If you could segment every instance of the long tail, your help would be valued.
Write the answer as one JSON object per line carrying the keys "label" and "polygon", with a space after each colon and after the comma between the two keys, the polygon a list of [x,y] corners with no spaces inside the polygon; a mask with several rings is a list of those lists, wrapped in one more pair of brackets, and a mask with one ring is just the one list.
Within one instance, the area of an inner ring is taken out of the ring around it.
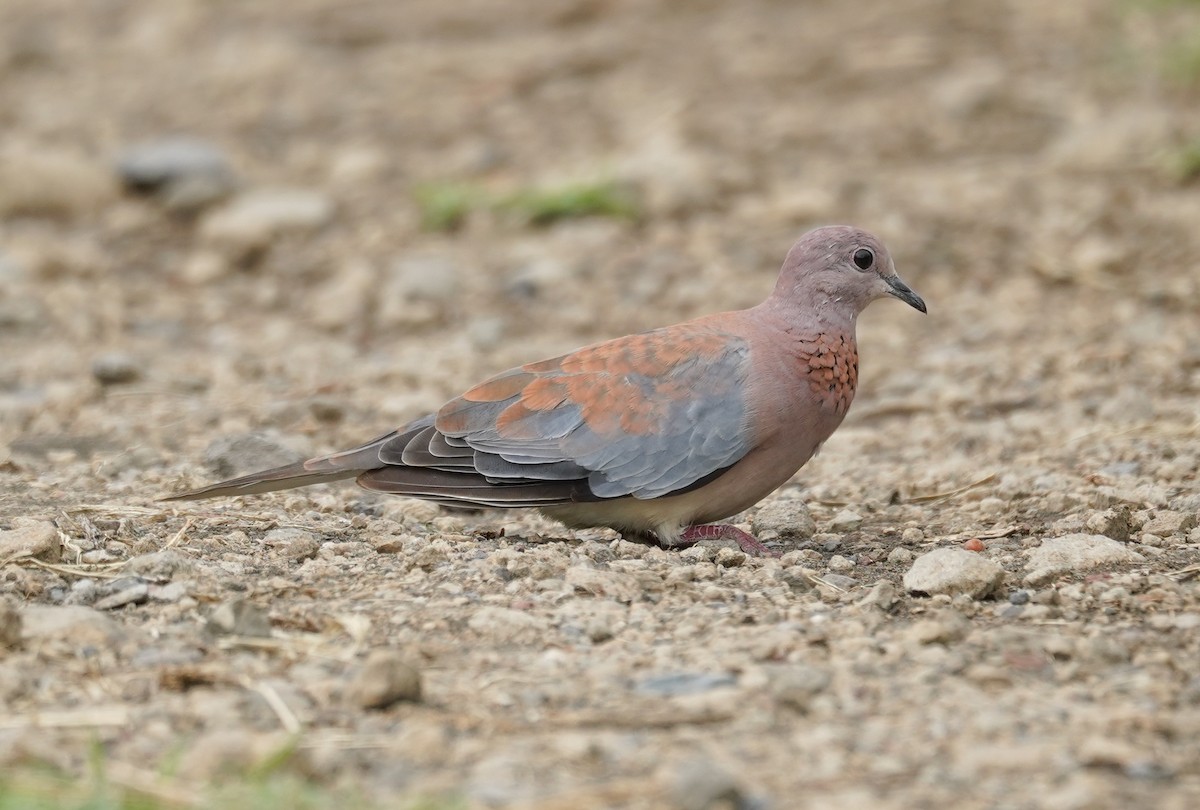
{"label": "long tail", "polygon": [[288,465],[252,473],[179,494],[161,498],[162,501],[183,501],[218,497],[264,493],[353,478],[365,472],[386,466],[379,458],[379,448],[390,440],[400,435],[401,431],[393,431],[359,447]]}

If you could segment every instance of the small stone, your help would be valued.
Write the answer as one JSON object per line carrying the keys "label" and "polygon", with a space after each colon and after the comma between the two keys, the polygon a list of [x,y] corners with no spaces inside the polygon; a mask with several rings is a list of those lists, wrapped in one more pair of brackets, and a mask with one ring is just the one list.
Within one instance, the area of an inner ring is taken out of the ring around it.
{"label": "small stone", "polygon": [[986,547],[982,540],[978,538],[970,538],[961,545],[965,550],[976,553],[981,553],[986,550]]}
{"label": "small stone", "polygon": [[421,679],[419,671],[410,664],[396,651],[384,649],[372,650],[364,664],[351,681],[347,689],[347,699],[356,706],[365,709],[385,709],[401,701],[416,702],[421,701]]}
{"label": "small stone", "polygon": [[1133,524],[1132,511],[1128,505],[1120,505],[1091,515],[1085,520],[1085,528],[1091,533],[1104,535],[1119,542],[1128,542],[1134,530]]}
{"label": "small stone", "polygon": [[230,635],[265,638],[271,636],[271,627],[269,617],[265,611],[252,603],[242,598],[236,598],[220,605],[212,613],[206,625],[206,630],[212,635]]}
{"label": "small stone", "polygon": [[937,548],[918,557],[903,578],[904,589],[911,593],[923,593],[931,596],[942,594],[950,595],[965,594],[976,599],[984,598],[997,590],[1002,584],[1005,576],[1004,569],[994,562],[978,554],[958,548]]}
{"label": "small stone", "polygon": [[244,193],[207,215],[200,226],[200,234],[209,241],[245,248],[265,248],[278,234],[289,231],[305,231],[321,227],[332,219],[335,208],[333,201],[322,192],[300,189],[262,189]]}
{"label": "small stone", "polygon": [[812,538],[816,531],[816,526],[804,501],[797,498],[777,498],[763,504],[754,514],[751,520],[752,534],[761,539],[772,533],[776,537],[792,540],[806,540]]}
{"label": "small stone", "polygon": [[130,559],[123,568],[124,573],[135,575],[152,582],[167,582],[174,578],[177,574],[190,572],[195,570],[197,564],[190,558],[172,548],[168,548],[160,551],[136,556]]}
{"label": "small stone", "polygon": [[126,639],[129,631],[109,617],[92,608],[78,605],[53,606],[27,605],[22,612],[22,640],[25,647],[34,642],[63,642],[76,652],[84,647],[111,648]]}
{"label": "small stone", "polygon": [[862,516],[855,512],[847,509],[840,512],[833,518],[830,524],[830,531],[840,533],[844,533],[856,531],[862,526],[863,520]]}
{"label": "small stone", "polygon": [[1045,538],[1038,547],[1028,552],[1028,573],[1024,580],[1026,584],[1036,586],[1044,584],[1065,573],[1081,572],[1098,566],[1143,561],[1144,557],[1121,543],[1103,535],[1074,534],[1056,538]]}
{"label": "small stone", "polygon": [[176,136],[136,144],[124,150],[117,158],[116,171],[126,187],[136,192],[157,195],[172,208],[180,210],[193,210],[217,201],[231,194],[236,186],[236,179],[231,165],[225,154],[211,143],[194,137]]}
{"label": "small stone", "polygon": [[675,766],[667,778],[670,806],[679,810],[738,810],[750,805],[749,799],[745,796],[736,779],[726,770],[708,758],[694,757]]}
{"label": "small stone", "polygon": [[917,621],[909,628],[908,635],[916,642],[923,645],[936,644],[948,645],[960,641],[965,638],[970,628],[969,622],[955,610],[943,610],[932,616]]}
{"label": "small stone", "polygon": [[901,534],[901,541],[907,545],[913,545],[922,542],[925,538],[925,532],[919,528],[913,527],[906,527]]}
{"label": "small stone", "polygon": [[166,603],[172,603],[177,602],[184,598],[187,594],[187,586],[181,582],[171,582],[164,585],[159,585],[153,584],[148,587],[148,596],[151,601]]}
{"label": "small stone", "polygon": [[138,380],[142,375],[141,365],[130,355],[118,352],[112,352],[97,356],[92,363],[91,369],[93,377],[103,385],[125,384]]}
{"label": "small stone", "polygon": [[829,573],[820,577],[821,582],[829,586],[845,591],[851,590],[857,586],[858,581],[852,577],[841,574],[833,573]]}
{"label": "small stone", "polygon": [[747,559],[747,555],[743,552],[737,549],[722,547],[717,550],[713,561],[718,565],[727,568],[739,567],[743,565]]}
{"label": "small stone", "polygon": [[895,585],[889,580],[879,580],[871,589],[869,593],[858,602],[859,605],[868,606],[874,606],[884,611],[888,611],[898,602],[900,598]]}
{"label": "small stone", "polygon": [[320,545],[316,536],[311,532],[297,528],[279,528],[268,531],[263,538],[264,545],[274,548],[286,559],[294,561],[300,561],[314,557],[320,552]]}
{"label": "small stone", "polygon": [[22,618],[14,600],[7,596],[0,596],[0,650],[17,647],[20,642],[22,634]]}
{"label": "small stone", "polygon": [[828,563],[828,570],[837,573],[847,573],[855,570],[858,567],[854,561],[844,556],[835,554],[830,559]]}
{"label": "small stone", "polygon": [[698,694],[721,688],[736,686],[737,677],[730,673],[706,673],[682,672],[648,677],[636,682],[633,687],[635,692],[671,697]]}
{"label": "small stone", "polygon": [[1196,525],[1196,515],[1181,512],[1162,510],[1155,513],[1153,517],[1142,526],[1143,532],[1165,538],[1174,535],[1181,535],[1185,534]]}
{"label": "small stone", "polygon": [[130,584],[109,595],[97,600],[93,606],[96,610],[109,610],[131,604],[140,604],[148,600],[149,592],[149,585],[143,581]]}
{"label": "small stone", "polygon": [[1029,591],[1021,589],[1010,592],[1009,597],[1009,602],[1014,605],[1023,605],[1029,602],[1031,597]]}
{"label": "small stone", "polygon": [[222,437],[211,442],[204,454],[205,462],[217,477],[226,478],[255,470],[284,465],[304,460],[311,455],[307,440],[303,437],[282,435],[272,431],[265,431]]}
{"label": "small stone", "polygon": [[52,563],[61,561],[61,544],[56,526],[51,523],[28,518],[17,518],[13,529],[0,531],[0,563],[23,558],[32,558]]}
{"label": "small stone", "polygon": [[789,665],[776,668],[770,674],[770,691],[781,705],[803,712],[808,710],[813,699],[827,689],[832,680],[828,671],[808,665]]}

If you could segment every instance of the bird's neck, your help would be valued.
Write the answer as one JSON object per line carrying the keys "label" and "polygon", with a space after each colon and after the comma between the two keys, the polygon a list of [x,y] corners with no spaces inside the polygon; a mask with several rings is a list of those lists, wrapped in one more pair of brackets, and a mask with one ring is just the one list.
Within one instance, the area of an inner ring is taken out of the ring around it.
{"label": "bird's neck", "polygon": [[821,291],[815,291],[802,305],[790,303],[786,300],[771,296],[758,306],[761,310],[760,316],[789,336],[804,338],[821,334],[844,337],[853,343],[855,336],[857,310]]}

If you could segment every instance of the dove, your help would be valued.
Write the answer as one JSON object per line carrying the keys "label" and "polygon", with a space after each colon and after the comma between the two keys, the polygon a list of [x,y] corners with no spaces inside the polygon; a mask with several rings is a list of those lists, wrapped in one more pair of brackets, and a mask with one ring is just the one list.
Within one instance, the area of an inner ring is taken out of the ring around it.
{"label": "dove", "polygon": [[555,358],[528,363],[486,379],[431,413],[355,448],[228,480],[167,498],[177,500],[253,494],[351,478],[364,488],[459,507],[534,508],[572,528],[609,526],[627,537],[680,549],[706,538],[730,538],[751,555],[775,554],[747,532],[718,522],[747,510],[790,479],[819,449],[845,418],[856,391],[858,368],[856,321],[872,300],[892,296],[925,313],[927,304],[897,276],[890,254],[877,237],[851,226],[828,226],[807,232],[789,250],[772,293],[760,304],[594,344]]}

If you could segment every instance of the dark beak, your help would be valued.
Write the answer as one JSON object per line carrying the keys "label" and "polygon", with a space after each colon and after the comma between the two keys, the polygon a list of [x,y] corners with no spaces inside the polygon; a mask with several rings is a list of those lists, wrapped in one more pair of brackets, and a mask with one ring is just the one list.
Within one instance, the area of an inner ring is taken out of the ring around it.
{"label": "dark beak", "polygon": [[927,313],[927,308],[923,299],[910,288],[896,275],[893,275],[884,279],[891,289],[889,293],[895,297],[907,303],[916,309],[923,313]]}

